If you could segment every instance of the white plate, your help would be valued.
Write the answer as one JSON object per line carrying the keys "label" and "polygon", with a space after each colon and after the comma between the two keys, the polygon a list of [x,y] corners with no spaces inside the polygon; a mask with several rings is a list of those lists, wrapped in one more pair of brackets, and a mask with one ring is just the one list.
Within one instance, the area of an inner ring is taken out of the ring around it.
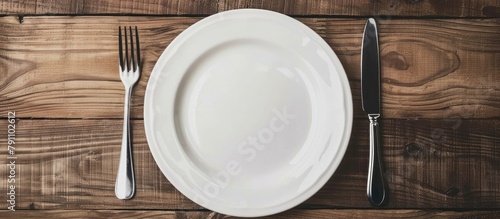
{"label": "white plate", "polygon": [[243,9],[223,12],[206,18],[194,24],[181,33],[165,50],[154,67],[147,86],[144,108],[145,129],[150,149],[160,169],[171,183],[188,198],[206,208],[225,214],[237,216],[261,216],[277,213],[296,206],[317,192],[328,180],[341,162],[349,140],[352,123],[352,99],[346,74],[338,58],[324,40],[312,30],[295,19],[271,11],[252,9]]}

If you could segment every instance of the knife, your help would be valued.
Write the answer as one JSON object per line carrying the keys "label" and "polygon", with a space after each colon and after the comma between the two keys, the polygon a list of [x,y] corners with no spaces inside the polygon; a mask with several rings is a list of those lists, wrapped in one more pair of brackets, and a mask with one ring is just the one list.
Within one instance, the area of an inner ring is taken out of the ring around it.
{"label": "knife", "polygon": [[370,123],[370,151],[367,190],[367,195],[370,203],[376,207],[381,206],[386,201],[386,190],[380,157],[379,146],[380,140],[379,125],[377,121],[380,117],[380,72],[379,51],[377,25],[373,18],[369,18],[366,23],[363,36],[361,56],[361,82],[362,104],[363,109],[368,115]]}

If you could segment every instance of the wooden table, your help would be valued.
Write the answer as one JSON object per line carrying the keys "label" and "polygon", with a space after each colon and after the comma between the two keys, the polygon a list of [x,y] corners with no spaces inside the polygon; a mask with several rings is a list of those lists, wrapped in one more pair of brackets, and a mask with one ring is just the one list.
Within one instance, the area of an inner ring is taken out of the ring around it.
{"label": "wooden table", "polygon": [[[324,218],[341,217],[359,218],[380,217],[500,217],[500,0],[447,1],[427,0],[354,0],[331,3],[325,0],[237,0],[130,0],[114,1],[108,0],[28,1],[0,0],[0,7],[0,169],[1,217],[16,218],[69,217],[125,217],[210,218],[223,216],[201,208],[185,197],[172,186],[158,169],[148,148],[143,125],[143,105],[145,89],[151,71],[160,54],[179,33],[201,18],[226,10],[250,7],[274,10],[296,18],[313,29],[325,39],[337,54],[346,70],[352,88],[355,118],[349,147],[340,167],[322,190],[301,205],[275,216]],[[360,106],[360,45],[365,20],[373,15],[379,22],[382,71],[383,157],[389,190],[389,202],[381,209],[371,209],[366,197],[368,146],[367,119]],[[132,102],[133,131],[137,193],[134,199],[126,201],[115,199],[114,186],[121,139],[124,90],[117,69],[117,29],[118,25],[137,25],[140,29],[143,60],[143,74],[133,93]],[[11,156],[8,151],[8,112],[15,112],[15,183],[9,183]],[[9,185],[15,185],[15,212],[8,210],[9,190]]]}

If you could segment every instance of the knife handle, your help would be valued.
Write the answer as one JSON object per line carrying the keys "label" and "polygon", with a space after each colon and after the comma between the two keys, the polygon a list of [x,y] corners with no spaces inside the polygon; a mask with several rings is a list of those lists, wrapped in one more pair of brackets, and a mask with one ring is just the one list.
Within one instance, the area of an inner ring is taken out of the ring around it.
{"label": "knife handle", "polygon": [[379,125],[377,121],[380,115],[368,115],[370,122],[370,148],[369,167],[367,189],[367,193],[369,201],[373,206],[378,207],[385,203],[386,197],[386,191],[384,179],[380,157],[379,145],[380,141]]}

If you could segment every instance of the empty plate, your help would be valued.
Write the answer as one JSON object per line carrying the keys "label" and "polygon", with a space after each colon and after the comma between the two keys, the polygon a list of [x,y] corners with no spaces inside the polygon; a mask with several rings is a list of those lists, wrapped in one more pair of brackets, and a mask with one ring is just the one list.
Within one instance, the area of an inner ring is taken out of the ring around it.
{"label": "empty plate", "polygon": [[312,30],[297,20],[275,12],[253,9],[243,9],[224,12],[210,16],[194,24],[181,33],[165,50],[157,62],[149,79],[145,96],[144,115],[147,139],[154,159],[165,176],[180,192],[203,207],[225,214],[237,216],[264,216],[284,211],[301,203],[318,191],[332,175],[342,160],[349,140],[352,123],[352,98],[346,74],[337,56],[322,38]]}

